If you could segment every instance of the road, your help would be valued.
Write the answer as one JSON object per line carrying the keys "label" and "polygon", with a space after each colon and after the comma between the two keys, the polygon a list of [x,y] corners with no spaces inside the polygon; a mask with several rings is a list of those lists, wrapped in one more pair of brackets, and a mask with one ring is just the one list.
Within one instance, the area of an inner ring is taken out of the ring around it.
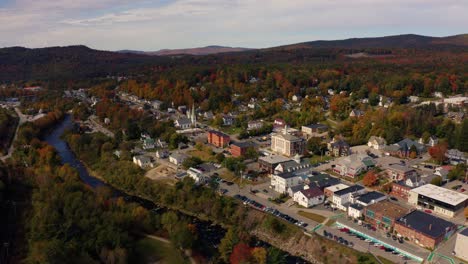
{"label": "road", "polygon": [[28,121],[27,116],[23,114],[22,113],[19,108],[15,107],[14,109],[19,118],[19,120],[16,128],[14,137],[8,150],[8,152],[5,156],[1,157],[0,156],[0,160],[4,161],[9,158],[10,158],[13,152],[14,152],[14,148],[15,144],[14,143],[16,140],[18,135],[18,131],[21,125]]}
{"label": "road", "polygon": [[98,131],[104,134],[109,137],[114,137],[114,133],[109,130],[100,124],[101,123],[97,120],[97,117],[93,115],[89,117],[90,124],[93,125],[93,128]]}
{"label": "road", "polygon": [[[274,192],[268,188],[269,182],[263,184],[241,188],[236,184],[230,185],[230,186],[225,183],[220,183],[220,188],[228,190],[224,195],[233,196],[237,194],[243,195],[265,206],[273,208],[298,220],[308,224],[306,231],[312,233],[314,232],[323,236],[323,230],[325,230],[353,242],[355,246],[353,248],[362,252],[370,252],[376,255],[384,257],[397,263],[418,263],[414,261],[404,260],[398,256],[369,245],[369,243],[340,232],[336,227],[329,227],[324,224],[331,218],[338,218],[342,221],[347,221],[343,211],[336,211],[334,212],[322,206],[307,209],[303,208],[298,208],[293,205],[289,207],[291,199],[282,204],[276,204],[268,201],[268,196],[274,196]],[[402,247],[406,250],[412,253],[417,252],[423,257],[429,254],[423,251],[415,245],[410,244],[400,245],[391,240],[385,242],[396,247]],[[297,213],[301,210],[302,211],[309,212],[326,217],[325,221],[319,223],[308,218],[302,216]],[[362,232],[367,234],[370,236],[376,236],[380,240],[385,240],[386,236],[382,238],[376,231],[362,230]],[[251,193],[250,187],[251,188],[261,191],[256,194]],[[266,189],[269,193],[264,193],[262,189]]]}

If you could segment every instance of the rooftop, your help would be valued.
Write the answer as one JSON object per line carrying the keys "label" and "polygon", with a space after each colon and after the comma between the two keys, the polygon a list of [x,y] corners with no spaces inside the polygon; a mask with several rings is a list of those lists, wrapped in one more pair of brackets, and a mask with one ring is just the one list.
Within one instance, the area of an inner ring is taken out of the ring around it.
{"label": "rooftop", "polygon": [[364,189],[364,187],[360,185],[354,185],[349,187],[335,192],[334,194],[338,196],[341,196],[347,194],[356,192]]}
{"label": "rooftop", "polygon": [[326,188],[326,189],[331,191],[334,192],[348,188],[349,186],[345,184],[341,183],[327,187]]}
{"label": "rooftop", "polygon": [[377,192],[375,191],[371,191],[373,192],[369,192],[358,197],[357,200],[358,200],[366,204],[372,203],[371,202],[386,196],[382,193]]}
{"label": "rooftop", "polygon": [[258,159],[267,163],[273,164],[285,162],[289,161],[292,159],[279,155],[268,155],[270,156],[261,157]]}
{"label": "rooftop", "polygon": [[466,228],[459,233],[460,234],[464,236],[468,236],[468,228]]}
{"label": "rooftop", "polygon": [[348,206],[357,210],[361,210],[364,209],[364,206],[360,204],[352,203],[354,204],[351,204]]}
{"label": "rooftop", "polygon": [[399,218],[403,216],[408,213],[409,210],[403,207],[391,202],[387,201],[383,201],[370,205],[365,209],[370,210],[374,212],[378,212],[383,213],[384,216],[394,218],[394,219]]}
{"label": "rooftop", "polygon": [[228,137],[230,136],[222,132],[214,130],[209,130],[208,133],[218,135],[216,136],[223,137]]}
{"label": "rooftop", "polygon": [[397,220],[397,223],[417,231],[431,237],[436,238],[444,235],[450,228],[454,228],[455,224],[438,217],[416,210],[415,210]]}
{"label": "rooftop", "polygon": [[254,147],[255,145],[255,143],[251,141],[244,141],[240,142],[232,142],[231,145],[238,146],[236,147],[243,148]]}
{"label": "rooftop", "polygon": [[329,127],[326,125],[317,123],[317,124],[304,125],[304,127],[311,128],[311,129],[318,128],[326,129]]}
{"label": "rooftop", "polygon": [[421,186],[411,190],[411,191],[442,202],[455,206],[466,201],[468,198],[468,196],[449,189],[444,188],[434,185],[430,184],[426,184],[426,185]]}
{"label": "rooftop", "polygon": [[283,140],[292,141],[298,141],[302,140],[302,139],[293,135],[281,133],[277,133],[272,136],[273,137],[277,137],[285,139]]}
{"label": "rooftop", "polygon": [[316,188],[310,188],[305,190],[301,190],[301,193],[308,198],[314,198],[312,197],[322,196],[323,194],[323,193],[320,189],[315,187]]}

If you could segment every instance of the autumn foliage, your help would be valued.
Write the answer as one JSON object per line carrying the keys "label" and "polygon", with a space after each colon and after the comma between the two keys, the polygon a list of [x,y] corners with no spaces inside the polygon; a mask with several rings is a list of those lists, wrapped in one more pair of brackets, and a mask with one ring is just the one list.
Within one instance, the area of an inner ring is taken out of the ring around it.
{"label": "autumn foliage", "polygon": [[365,175],[363,179],[363,184],[366,186],[373,186],[377,184],[378,183],[378,179],[377,174],[373,171],[368,171]]}
{"label": "autumn foliage", "polygon": [[447,143],[440,143],[430,148],[429,149],[429,153],[432,158],[440,163],[442,163],[446,158],[445,154],[446,154],[448,146],[447,147]]}
{"label": "autumn foliage", "polygon": [[230,263],[233,264],[239,264],[248,262],[251,259],[252,255],[252,251],[253,249],[248,246],[248,245],[244,243],[240,243],[235,246],[234,247],[232,253],[230,257]]}

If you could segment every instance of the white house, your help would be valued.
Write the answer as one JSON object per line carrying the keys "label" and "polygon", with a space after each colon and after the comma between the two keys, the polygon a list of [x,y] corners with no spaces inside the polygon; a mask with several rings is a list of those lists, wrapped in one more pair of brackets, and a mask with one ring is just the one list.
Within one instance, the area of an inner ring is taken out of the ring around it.
{"label": "white house", "polygon": [[194,180],[197,185],[201,184],[205,184],[208,180],[208,177],[205,176],[202,171],[199,170],[191,167],[187,171],[187,176],[188,176]]}
{"label": "white house", "polygon": [[369,139],[369,140],[367,145],[371,148],[378,150],[380,150],[386,147],[387,143],[385,139],[381,137],[373,136],[372,135]]}
{"label": "white house", "polygon": [[348,216],[352,217],[353,218],[358,218],[362,217],[364,208],[364,206],[360,204],[350,204],[348,207]]}
{"label": "white house", "polygon": [[170,162],[176,165],[182,165],[182,164],[188,157],[187,155],[180,153],[175,153],[169,156],[169,162]]}
{"label": "white house", "polygon": [[346,211],[348,206],[352,200],[352,198],[363,194],[367,191],[366,190],[363,186],[358,185],[354,185],[344,189],[337,191],[333,194],[332,201],[335,207],[341,210]]}
{"label": "white house", "polygon": [[288,188],[294,186],[300,185],[302,182],[302,178],[299,176],[291,172],[287,173],[276,174],[272,174],[271,181],[271,186],[276,192],[281,193],[287,193]]}
{"label": "white house", "polygon": [[364,172],[370,168],[375,166],[375,162],[372,158],[367,155],[361,154],[352,154],[352,155],[345,157],[340,158],[333,169],[333,171],[340,174],[340,175],[353,178],[358,175]]}
{"label": "white house", "polygon": [[152,108],[156,110],[160,110],[161,106],[164,103],[161,101],[157,100],[153,100],[151,103]]}
{"label": "white house", "polygon": [[223,121],[223,125],[226,126],[230,126],[234,124],[234,117],[230,115],[223,115],[222,119]]}
{"label": "white house", "polygon": [[299,204],[300,205],[307,208],[323,203],[324,199],[324,194],[319,188],[315,187],[314,188],[310,188],[306,190],[301,190],[295,193],[294,192],[293,200]]}
{"label": "white house", "polygon": [[153,167],[153,163],[152,165],[151,160],[149,157],[142,155],[140,156],[134,156],[133,159],[133,163],[137,165],[142,168],[145,167]]}

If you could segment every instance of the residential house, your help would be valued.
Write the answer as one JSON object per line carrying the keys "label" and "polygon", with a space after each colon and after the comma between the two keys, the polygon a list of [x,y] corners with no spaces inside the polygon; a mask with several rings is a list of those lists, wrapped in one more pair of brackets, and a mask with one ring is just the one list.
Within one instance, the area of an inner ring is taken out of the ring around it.
{"label": "residential house", "polygon": [[253,121],[249,121],[247,125],[247,130],[258,130],[262,128],[263,126],[263,121],[261,120],[255,120]]}
{"label": "residential house", "polygon": [[370,191],[372,192],[368,192],[357,197],[353,197],[352,202],[352,203],[357,204],[359,204],[365,207],[375,203],[383,201],[387,199],[387,196],[382,193],[374,191]]}
{"label": "residential house", "polygon": [[409,96],[408,99],[411,103],[416,103],[420,101],[420,98],[417,96]]}
{"label": "residential house", "polygon": [[208,111],[204,113],[203,116],[205,120],[212,120],[214,117],[214,115],[212,111]]}
{"label": "residential house", "polygon": [[408,200],[409,192],[414,188],[421,186],[425,184],[425,182],[421,180],[421,179],[418,174],[411,176],[409,176],[403,180],[393,182],[392,185],[392,189],[390,195],[400,198],[406,201]]}
{"label": "residential house", "polygon": [[427,184],[413,189],[409,192],[408,203],[422,209],[432,211],[438,214],[444,215],[446,217],[455,217],[459,213],[463,211],[467,204],[468,196],[464,194],[448,189],[431,184]]}
{"label": "residential house", "polygon": [[355,118],[353,117],[359,118],[357,117],[362,117],[364,115],[364,111],[358,109],[354,109],[350,112],[349,117]]}
{"label": "residential house", "polygon": [[421,144],[410,139],[406,138],[399,142],[388,146],[385,149],[386,152],[391,155],[402,157],[409,157],[412,148],[416,150],[416,155],[420,155],[426,151],[426,150],[425,146]]}
{"label": "residential house", "polygon": [[327,155],[337,157],[343,156],[347,156],[351,154],[350,147],[350,145],[348,143],[341,139],[337,139],[333,138],[332,141],[327,144],[328,152],[327,150]]}
{"label": "residential house", "polygon": [[293,200],[299,204],[299,205],[307,208],[320,204],[324,202],[324,193],[318,188],[310,188],[306,190],[301,190],[295,193],[294,192]]}
{"label": "residential house", "polygon": [[192,167],[187,170],[187,176],[191,178],[195,181],[195,184],[200,185],[204,184],[208,182],[208,177],[205,176],[202,171]]}
{"label": "residential house", "polygon": [[223,148],[229,144],[230,140],[230,136],[219,131],[211,130],[207,132],[208,143],[220,148]]}
{"label": "residential house", "polygon": [[334,193],[341,190],[345,189],[349,187],[350,186],[342,183],[338,183],[324,188],[324,193],[326,197],[333,197]]}
{"label": "residential house", "polygon": [[147,167],[153,167],[153,165],[151,161],[150,157],[142,155],[138,155],[140,156],[134,156],[133,159],[133,163],[137,165],[142,168]]}
{"label": "residential house", "polygon": [[269,156],[261,157],[258,160],[260,170],[263,170],[269,173],[273,173],[275,169],[278,165],[279,164],[284,162],[291,161],[291,159],[280,155],[267,155]]}
{"label": "residential house", "polygon": [[334,192],[332,199],[332,201],[335,207],[341,210],[346,211],[348,206],[354,197],[364,194],[366,190],[363,186],[359,185],[354,185],[347,188]]}
{"label": "residential house", "polygon": [[375,166],[376,162],[372,158],[367,155],[361,154],[352,154],[352,155],[345,157],[340,158],[336,163],[333,171],[343,176],[353,178],[366,171],[370,168]]}
{"label": "residential house", "polygon": [[408,209],[397,204],[387,201],[383,201],[371,205],[364,208],[364,212],[363,214],[366,222],[370,223],[374,227],[379,229],[383,229],[387,231],[391,230],[397,220],[408,213],[409,211]]}
{"label": "residential house", "polygon": [[247,105],[248,108],[251,109],[257,109],[258,108],[258,104],[255,102],[249,102]]}
{"label": "residential house", "polygon": [[451,112],[453,111],[446,113],[446,117],[450,119],[456,123],[459,124],[462,122],[465,116],[465,113],[460,111],[458,112]]}
{"label": "residential house", "polygon": [[231,143],[230,148],[231,155],[234,157],[240,157],[244,156],[249,149],[256,149],[256,145],[254,142],[250,141],[245,141],[243,142],[235,142]]}
{"label": "residential house", "polygon": [[160,148],[166,148],[168,147],[168,143],[160,139],[158,139],[156,143],[156,145]]}
{"label": "residential house", "polygon": [[292,101],[295,102],[300,102],[302,100],[302,96],[296,94],[292,96]]}
{"label": "residential house", "polygon": [[231,126],[233,125],[235,120],[233,116],[229,115],[223,115],[222,118],[224,127],[225,126]]}
{"label": "residential house", "polygon": [[324,191],[324,189],[330,186],[336,185],[340,183],[340,179],[333,177],[328,174],[324,173],[318,173],[312,172],[313,174],[312,176],[308,176],[304,181],[306,185],[304,188],[317,187],[323,191]]}
{"label": "residential house", "polygon": [[468,249],[467,251],[468,245],[468,228],[466,228],[459,233],[458,232],[456,239],[454,252],[456,257],[465,261],[468,262]]}
{"label": "residential house", "polygon": [[296,186],[291,186],[287,188],[287,193],[290,197],[294,197],[294,195],[295,193],[301,191],[302,189],[303,191],[305,186],[301,185],[294,185]]}
{"label": "residential house", "polygon": [[436,168],[434,174],[441,177],[442,181],[446,181],[449,173],[454,167],[450,165],[445,165],[447,166],[441,166]]}
{"label": "residential house", "polygon": [[372,135],[369,139],[368,143],[367,145],[371,148],[378,150],[384,149],[386,147],[387,143],[385,139],[381,137],[373,136]]}
{"label": "residential house", "polygon": [[188,106],[183,105],[182,106],[178,106],[177,110],[182,114],[185,115],[188,108],[186,107]]}
{"label": "residential house", "polygon": [[432,147],[438,144],[438,138],[434,135],[433,135],[429,137],[427,144],[424,141],[422,137],[419,140],[419,144],[423,144],[422,145],[426,144],[428,146]]}
{"label": "residential house", "polygon": [[152,102],[151,100],[151,105],[153,109],[158,110],[160,110],[163,103],[162,101],[157,100],[153,100]]}
{"label": "residential house", "polygon": [[276,192],[281,193],[287,193],[288,188],[294,186],[300,185],[302,183],[302,179],[299,175],[292,172],[288,172],[286,173],[276,173],[272,174],[271,181],[271,186]]}
{"label": "residential house", "polygon": [[287,125],[286,122],[282,119],[276,118],[273,123],[273,131],[276,132],[284,130],[284,129]]}
{"label": "residential house", "polygon": [[446,153],[445,155],[448,159],[450,163],[450,164],[455,165],[462,163],[463,165],[463,163],[468,165],[468,157],[465,153],[460,151],[456,149],[449,149]]}
{"label": "residential house", "polygon": [[308,139],[312,137],[318,137],[323,138],[327,136],[328,132],[328,126],[323,124],[317,124],[312,124],[304,126],[301,127],[302,134]]}
{"label": "residential house", "polygon": [[[415,210],[401,217],[395,222],[394,230],[401,236],[409,239],[409,240],[422,247],[434,249],[442,242],[446,240],[457,231],[457,225],[438,217],[416,210]],[[463,249],[466,251],[467,248]]]}
{"label": "residential house", "polygon": [[166,150],[157,150],[155,153],[155,157],[159,159],[164,159],[168,157],[169,157],[169,152]]}
{"label": "residential house", "polygon": [[303,155],[305,151],[306,143],[304,139],[293,135],[288,134],[286,126],[283,133],[277,133],[271,136],[271,147],[272,151],[276,152],[276,153],[290,157],[297,155]]}
{"label": "residential house", "polygon": [[181,153],[174,153],[169,156],[169,162],[170,162],[178,166],[182,165],[182,163],[189,157],[185,154]]}
{"label": "residential house", "polygon": [[389,179],[393,181],[399,181],[404,180],[410,177],[417,176],[417,171],[414,169],[402,164],[390,164],[386,170],[386,174]]}
{"label": "residential house", "polygon": [[150,137],[146,137],[145,139],[144,137],[143,144],[142,148],[145,150],[154,149],[155,147],[155,140]]}

